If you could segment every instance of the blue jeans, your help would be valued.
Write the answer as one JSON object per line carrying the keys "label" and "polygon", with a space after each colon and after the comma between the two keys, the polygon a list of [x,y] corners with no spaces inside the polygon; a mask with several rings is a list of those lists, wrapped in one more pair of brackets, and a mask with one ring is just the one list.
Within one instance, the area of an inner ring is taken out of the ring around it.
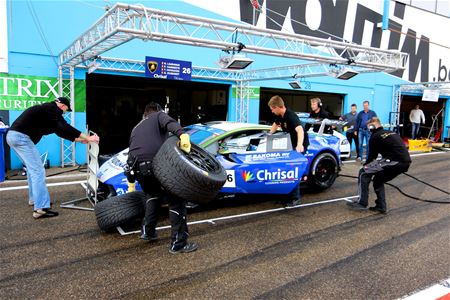
{"label": "blue jeans", "polygon": [[366,142],[366,159],[368,159],[369,153],[369,142],[371,134],[369,130],[367,129],[361,129],[361,127],[358,131],[359,152],[360,153],[362,159],[364,147],[364,138]]}
{"label": "blue jeans", "polygon": [[415,139],[417,136],[419,132],[420,127],[420,123],[412,123],[412,131],[411,135],[412,139]]}
{"label": "blue jeans", "polygon": [[29,190],[29,199],[34,202],[34,209],[50,208],[50,198],[45,179],[45,170],[40,155],[36,146],[28,136],[24,134],[13,130],[9,130],[6,137],[6,140],[8,144],[17,154],[22,163],[27,167],[27,175]]}

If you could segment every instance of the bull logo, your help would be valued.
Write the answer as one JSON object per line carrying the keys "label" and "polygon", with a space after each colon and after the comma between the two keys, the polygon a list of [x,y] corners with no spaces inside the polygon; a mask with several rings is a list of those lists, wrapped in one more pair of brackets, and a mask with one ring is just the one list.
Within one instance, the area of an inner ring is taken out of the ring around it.
{"label": "bull logo", "polygon": [[153,73],[157,70],[158,66],[158,63],[155,61],[148,61],[147,64],[147,66],[150,72]]}

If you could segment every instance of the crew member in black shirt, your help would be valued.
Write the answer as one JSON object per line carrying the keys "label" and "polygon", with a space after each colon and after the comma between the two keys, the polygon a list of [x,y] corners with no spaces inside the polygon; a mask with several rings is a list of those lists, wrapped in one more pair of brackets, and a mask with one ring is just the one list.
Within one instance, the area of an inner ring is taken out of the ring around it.
{"label": "crew member in black shirt", "polygon": [[[359,210],[365,210],[368,205],[369,182],[373,179],[373,185],[377,198],[375,201],[375,206],[368,208],[371,210],[386,214],[387,210],[385,195],[384,183],[390,181],[400,174],[408,171],[411,161],[410,156],[400,136],[394,132],[386,130],[381,126],[380,121],[377,117],[372,117],[367,124],[368,128],[371,132],[371,137],[369,141],[369,156],[364,166],[360,169],[358,182],[359,188],[359,198],[358,202],[348,203],[351,208]],[[377,160],[378,154],[381,154],[382,158]]]}
{"label": "crew member in black shirt", "polygon": [[[185,200],[168,193],[162,189],[160,184],[153,174],[152,167],[152,160],[160,148],[167,138],[168,133],[172,133],[180,137],[180,149],[189,153],[191,146],[188,134],[184,133],[183,128],[172,118],[161,110],[159,104],[152,102],[146,105],[143,120],[135,126],[131,133],[129,147],[129,157],[127,162],[129,170],[133,170],[134,177],[138,180],[143,190],[149,197],[145,205],[145,214],[141,230],[141,239],[151,241],[157,239],[156,230],[156,226],[158,218],[158,212],[165,197],[169,204],[169,216],[171,224],[171,245],[169,251],[171,254],[184,253],[195,251],[199,246],[195,243],[186,243],[189,235],[186,218],[186,204]],[[130,172],[127,173],[128,181],[134,182]]]}
{"label": "crew member in black shirt", "polygon": [[63,113],[67,111],[71,111],[70,102],[66,97],[59,97],[55,101],[34,106],[27,109],[14,121],[7,134],[6,139],[10,147],[15,150],[19,158],[27,169],[27,176],[29,188],[29,204],[34,206],[33,218],[40,218],[53,217],[58,215],[58,213],[50,210],[50,198],[45,181],[45,170],[39,153],[36,145],[44,135],[55,133],[60,137],[69,140],[84,143],[94,142],[99,144],[99,137],[96,135],[87,136],[68,124],[63,117]]}
{"label": "crew member in black shirt", "polygon": [[[318,119],[322,120],[326,118],[330,118],[330,114],[321,106],[323,106],[320,98],[313,98],[310,100],[311,106],[310,118]],[[327,125],[326,125],[324,129],[325,134],[326,133],[330,133],[331,135],[332,131],[331,126]],[[320,128],[321,124],[314,124],[313,126],[313,130],[314,132],[318,132]],[[305,130],[307,131],[311,128],[312,124],[306,124],[305,126]]]}
{"label": "crew member in black shirt", "polygon": [[[268,105],[270,107],[271,111],[276,117],[271,129],[270,128],[270,133],[275,133],[280,126],[283,132],[288,132],[290,135],[293,149],[300,153],[306,153],[309,142],[308,135],[303,128],[299,119],[295,112],[286,107],[283,100],[280,96],[276,95],[269,100]],[[291,201],[287,206],[295,206],[300,204],[300,180],[298,186],[292,191],[290,195]]]}

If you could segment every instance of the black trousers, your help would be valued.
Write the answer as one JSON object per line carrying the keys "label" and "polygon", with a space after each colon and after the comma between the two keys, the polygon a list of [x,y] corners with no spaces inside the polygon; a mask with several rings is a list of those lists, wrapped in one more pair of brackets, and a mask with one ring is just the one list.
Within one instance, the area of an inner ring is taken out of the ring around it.
{"label": "black trousers", "polygon": [[376,207],[386,210],[387,208],[384,184],[385,183],[393,179],[402,173],[408,171],[410,163],[388,161],[381,159],[383,160],[374,161],[369,164],[362,167],[359,172],[358,181],[358,185],[359,203],[364,206],[368,206],[369,186],[371,181],[373,180],[373,187],[377,197],[375,201]]}
{"label": "black trousers", "polygon": [[359,140],[358,135],[355,135],[354,132],[346,132],[346,137],[349,142],[350,146],[350,152],[351,150],[352,141],[354,141],[356,149],[357,157],[361,157],[360,153],[359,152]]}
{"label": "black trousers", "polygon": [[142,223],[142,227],[141,231],[151,237],[156,235],[156,227],[159,213],[162,203],[167,201],[169,205],[169,217],[171,225],[171,248],[174,250],[178,250],[186,245],[188,236],[189,236],[186,218],[186,201],[171,194],[162,189],[158,180],[153,175],[139,176],[138,174],[137,178],[143,190],[148,196],[145,205],[145,215]]}

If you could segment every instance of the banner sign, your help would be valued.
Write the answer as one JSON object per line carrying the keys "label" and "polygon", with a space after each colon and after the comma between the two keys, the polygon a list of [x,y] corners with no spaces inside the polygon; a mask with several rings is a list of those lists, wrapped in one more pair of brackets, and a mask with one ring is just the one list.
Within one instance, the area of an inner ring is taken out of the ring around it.
{"label": "banner sign", "polygon": [[192,62],[176,60],[168,59],[164,58],[150,57],[146,56],[145,61],[145,75],[152,78],[166,79],[179,80],[191,80],[192,68]]}
{"label": "banner sign", "polygon": [[437,89],[424,89],[423,92],[422,101],[438,102],[440,93],[441,92]]}
{"label": "banner sign", "polygon": [[[59,97],[58,90],[59,82],[57,78],[51,77],[29,76],[6,74],[0,74],[0,110],[24,110],[32,106],[52,101]],[[81,112],[85,111],[86,93],[86,86],[84,80],[75,80],[75,107],[74,111]]]}
{"label": "banner sign", "polygon": [[[259,100],[260,98],[260,87],[249,87],[247,91],[249,94],[249,99],[254,100]],[[232,91],[232,97],[237,99],[238,97],[236,94],[236,88],[237,87],[233,86]]]}

